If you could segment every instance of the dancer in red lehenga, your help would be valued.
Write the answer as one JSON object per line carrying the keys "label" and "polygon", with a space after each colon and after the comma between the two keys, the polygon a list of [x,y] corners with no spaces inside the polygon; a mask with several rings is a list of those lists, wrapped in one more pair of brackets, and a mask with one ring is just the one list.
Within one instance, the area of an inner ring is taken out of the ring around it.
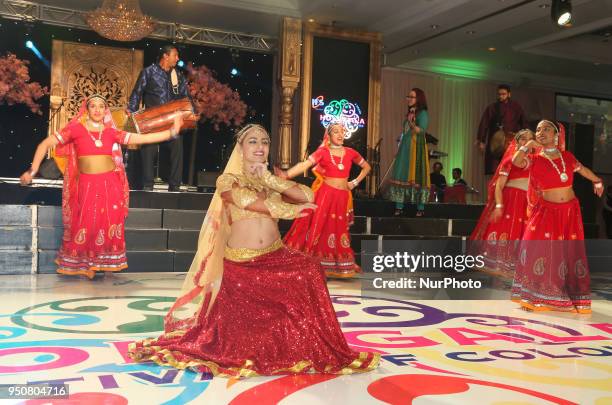
{"label": "dancer in red lehenga", "polygon": [[124,225],[128,212],[129,187],[123,163],[120,144],[140,144],[162,142],[177,135],[183,120],[178,116],[171,130],[149,134],[145,136],[118,130],[114,125],[110,111],[104,98],[99,95],[93,95],[84,101],[78,114],[59,132],[40,143],[35,153],[31,169],[21,175],[21,184],[30,184],[49,148],[56,146],[56,155],[67,157],[67,165],[64,174],[62,201],[62,215],[64,227],[63,241],[56,260],[58,273],[68,275],[84,275],[92,279],[97,272],[116,272],[127,268],[124,232]]}
{"label": "dancer in red lehenga", "polygon": [[[591,313],[590,282],[587,258],[585,253],[583,225],[579,203],[575,196],[572,185],[575,171],[592,182],[595,194],[601,196],[603,192],[603,182],[592,171],[581,165],[570,151],[565,151],[565,136],[563,126],[544,119],[538,125],[536,132],[536,140],[530,141],[516,152],[513,163],[519,167],[530,169],[530,176],[528,195],[528,220],[519,250],[519,256],[512,289],[512,300],[519,303],[525,310],[544,311],[549,310],[584,313]],[[541,153],[526,156],[530,148],[541,148]]]}
{"label": "dancer in red lehenga", "polygon": [[[345,278],[353,277],[362,270],[355,262],[354,253],[350,246],[349,226],[353,223],[353,205],[351,192],[370,171],[370,166],[355,149],[343,147],[345,128],[341,123],[333,123],[327,128],[321,146],[307,160],[296,165],[287,171],[278,173],[281,177],[292,178],[316,165],[312,170],[316,177],[312,187],[318,209],[311,215],[295,220],[284,240],[288,247],[302,251],[315,257],[319,260],[328,277]],[[359,165],[362,169],[359,175],[352,181],[348,181],[352,163]]]}
{"label": "dancer in red lehenga", "polygon": [[308,255],[282,246],[277,224],[278,218],[295,218],[314,208],[312,191],[306,187],[273,175],[266,168],[270,139],[265,129],[257,125],[249,125],[238,133],[236,145],[222,176],[217,180],[217,189],[209,207],[200,233],[198,250],[184,284],[182,293],[165,317],[165,333],[157,338],[132,343],[129,348],[129,356],[138,362],[151,360],[161,365],[212,373],[216,376],[237,377],[315,372],[341,374],[370,371],[378,366],[379,354],[354,352],[349,348],[337,321],[326,285],[325,275],[319,264]]}
{"label": "dancer in red lehenga", "polygon": [[488,185],[488,201],[470,238],[472,252],[483,255],[485,266],[483,271],[507,280],[513,279],[518,248],[518,242],[523,234],[527,213],[527,192],[529,173],[528,168],[520,168],[513,165],[512,160],[517,148],[524,145],[533,138],[533,132],[525,129],[517,132],[514,140],[507,149],[494,175]]}

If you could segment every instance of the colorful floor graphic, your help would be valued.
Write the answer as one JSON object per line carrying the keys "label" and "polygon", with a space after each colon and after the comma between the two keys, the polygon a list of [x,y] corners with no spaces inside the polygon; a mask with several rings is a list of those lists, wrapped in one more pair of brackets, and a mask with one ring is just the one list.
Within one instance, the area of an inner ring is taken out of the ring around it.
{"label": "colorful floor graphic", "polygon": [[595,300],[591,316],[546,313],[536,314],[524,312],[507,300],[471,301],[416,301],[394,297],[374,298],[362,295],[356,282],[330,282],[330,289],[339,320],[349,343],[357,349],[379,351],[384,359],[379,370],[368,374],[348,376],[318,375],[263,377],[237,381],[132,362],[125,356],[126,346],[133,340],[157,335],[161,329],[163,316],[178,291],[183,276],[175,274],[117,274],[102,280],[78,280],[50,275],[0,277],[0,288],[3,310],[0,314],[0,384],[21,384],[47,381],[64,382],[69,385],[70,399],[2,400],[2,403],[42,404],[182,404],[187,403],[249,405],[286,404],[554,404],[612,404],[612,302]]}

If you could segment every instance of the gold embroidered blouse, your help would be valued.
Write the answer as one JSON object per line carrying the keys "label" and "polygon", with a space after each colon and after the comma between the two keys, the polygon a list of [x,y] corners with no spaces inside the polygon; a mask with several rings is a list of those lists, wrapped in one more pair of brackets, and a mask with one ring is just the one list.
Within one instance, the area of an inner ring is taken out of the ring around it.
{"label": "gold embroidered blouse", "polygon": [[[282,200],[281,193],[297,185],[305,195],[308,202],[312,202],[314,198],[312,190],[307,187],[289,180],[282,179],[266,171],[261,178],[257,178],[250,176],[234,174],[223,174],[217,180],[216,186],[219,193],[231,191],[232,199],[233,203],[226,204],[229,214],[230,223],[244,219],[253,218],[293,219],[299,214],[300,210],[299,205],[287,203]],[[264,213],[252,211],[245,208],[261,197],[264,197],[264,204],[268,209],[270,213]]]}

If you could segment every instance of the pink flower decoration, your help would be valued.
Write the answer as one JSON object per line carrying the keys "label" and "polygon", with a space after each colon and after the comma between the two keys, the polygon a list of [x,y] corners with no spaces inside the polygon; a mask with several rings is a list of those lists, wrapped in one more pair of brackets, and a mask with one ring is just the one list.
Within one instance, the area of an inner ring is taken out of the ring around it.
{"label": "pink flower decoration", "polygon": [[206,119],[212,123],[215,130],[219,130],[221,124],[228,126],[238,126],[242,124],[247,114],[247,106],[241,99],[239,94],[231,89],[228,85],[220,83],[214,76],[214,74],[207,66],[194,67],[190,64],[188,67],[189,89],[195,106],[196,112],[200,114],[202,120]]}
{"label": "pink flower decoration", "polygon": [[9,53],[5,56],[0,56],[0,105],[5,105],[26,104],[33,113],[42,114],[40,107],[36,100],[49,93],[47,87],[42,87],[38,82],[30,82],[29,70],[27,66],[30,62],[19,59],[13,53]]}

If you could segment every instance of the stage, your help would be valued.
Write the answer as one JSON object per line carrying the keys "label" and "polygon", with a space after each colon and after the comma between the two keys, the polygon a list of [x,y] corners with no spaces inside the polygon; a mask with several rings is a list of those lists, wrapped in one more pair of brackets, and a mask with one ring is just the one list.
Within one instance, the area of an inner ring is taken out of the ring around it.
{"label": "stage", "polygon": [[[195,403],[220,404],[411,404],[454,404],[458,403],[499,404],[609,404],[612,399],[611,359],[612,353],[612,303],[601,299],[593,301],[593,314],[589,316],[552,313],[530,313],[519,310],[503,289],[489,290],[490,300],[450,301],[442,296],[435,300],[417,300],[405,293],[375,297],[362,293],[359,281],[329,281],[329,286],[338,318],[350,344],[360,350],[376,350],[384,356],[380,368],[372,373],[345,376],[319,375],[260,377],[237,381],[147,364],[132,363],[125,355],[128,342],[161,333],[163,315],[179,291],[184,274],[170,273],[147,274],[123,273],[91,281],[54,275],[7,275],[0,277],[0,289],[4,302],[0,324],[0,384],[35,383],[50,381],[67,383],[73,403],[102,404],[172,404]],[[61,400],[30,400],[11,402],[28,404],[67,403]]]}

